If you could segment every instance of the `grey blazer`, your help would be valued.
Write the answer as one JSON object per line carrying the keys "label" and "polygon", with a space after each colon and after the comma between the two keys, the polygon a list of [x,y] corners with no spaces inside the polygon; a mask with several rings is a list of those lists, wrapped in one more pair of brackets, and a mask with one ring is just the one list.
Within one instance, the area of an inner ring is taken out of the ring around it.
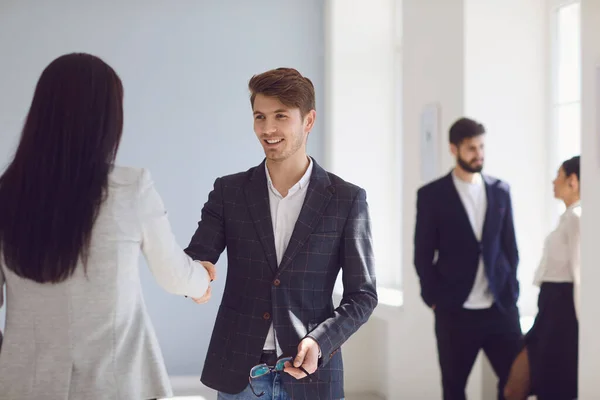
{"label": "grey blazer", "polygon": [[71,278],[59,284],[41,284],[18,277],[4,266],[0,256],[0,307],[5,283],[7,314],[4,341],[0,354],[0,400],[85,400],[108,399],[138,400],[173,396],[160,349],[144,303],[139,276],[139,254],[143,253],[155,278],[164,289],[175,294],[199,297],[205,293],[209,279],[206,270],[187,256],[177,244],[172,233],[163,204],[148,173],[144,170],[116,167],[110,177],[109,193],[94,227],[86,276],[80,267]]}

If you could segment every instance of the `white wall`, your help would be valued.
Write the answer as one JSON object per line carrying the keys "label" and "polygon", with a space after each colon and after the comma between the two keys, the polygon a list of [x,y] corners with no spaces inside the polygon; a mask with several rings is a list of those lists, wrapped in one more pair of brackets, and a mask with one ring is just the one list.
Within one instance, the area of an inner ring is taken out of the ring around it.
{"label": "white wall", "polygon": [[326,130],[327,162],[327,168],[347,180],[365,188],[371,213],[374,248],[377,258],[378,285],[398,288],[400,277],[399,252],[400,232],[400,210],[396,205],[400,203],[400,144],[395,101],[397,93],[396,86],[400,70],[396,71],[394,52],[395,40],[394,12],[396,0],[365,1],[361,0],[331,0],[327,3],[326,20],[327,31],[326,52],[326,112],[328,117]]}
{"label": "white wall", "polygon": [[[282,2],[275,0],[164,1],[154,0],[124,2],[115,0],[88,2],[69,0],[38,1],[34,0],[1,0],[0,6],[0,171],[8,161],[30,103],[34,86],[42,70],[52,59],[67,52],[84,51],[101,56],[120,73],[125,89],[125,133],[118,160],[123,164],[150,168],[170,214],[170,219],[179,243],[185,247],[193,233],[203,204],[215,178],[220,175],[244,170],[262,161],[262,151],[254,136],[246,83],[252,75],[279,66],[295,67],[312,79],[316,87],[318,119],[309,143],[309,150],[319,161],[322,157],[323,125],[323,0],[298,0]],[[188,300],[163,293],[144,266],[141,273],[146,301],[171,374],[200,375],[216,312],[222,293],[224,272],[214,288],[214,300],[208,305],[198,306]],[[227,265],[224,258],[218,266],[223,272]]]}
{"label": "white wall", "polygon": [[[546,0],[506,0],[501,3],[493,0],[466,0],[465,15],[465,114],[481,121],[487,129],[485,170],[490,174],[507,181],[511,186],[514,217],[520,256],[518,275],[521,286],[521,294],[518,302],[522,317],[532,317],[536,314],[538,290],[532,285],[534,273],[540,259],[544,240],[554,221],[548,218],[549,210],[554,211],[556,203],[552,198],[551,173],[555,172],[555,166],[549,168],[548,151],[548,97],[549,93],[548,44],[548,19]],[[493,398],[496,382],[495,376],[487,361],[482,357],[481,365],[483,378],[482,393],[483,398]]]}
{"label": "white wall", "polygon": [[[400,208],[395,205],[401,204],[401,138],[399,134],[398,109],[395,100],[399,95],[396,85],[400,79],[399,59],[395,58],[396,34],[396,0],[363,1],[359,0],[327,0],[325,13],[326,39],[325,49],[326,105],[326,157],[328,169],[348,180],[365,188],[370,209],[379,288],[384,287],[399,289],[401,275],[400,250]],[[348,393],[377,392],[376,388],[386,385],[387,377],[382,371],[382,366],[387,365],[387,347],[377,345],[387,341],[386,322],[374,320],[360,329],[346,345],[344,351],[346,381],[345,388]]]}
{"label": "white wall", "polygon": [[[327,154],[333,154],[334,166],[343,177],[371,171],[354,171],[349,157],[346,165],[340,161],[339,152],[351,149],[359,157],[380,164],[379,159],[389,160],[389,148],[394,132],[390,116],[384,113],[392,106],[401,107],[402,120],[401,133],[401,174],[395,182],[401,186],[402,196],[396,207],[401,211],[401,252],[399,263],[402,269],[403,307],[399,308],[381,302],[372,318],[344,347],[347,386],[349,391],[378,392],[389,399],[410,398],[436,399],[441,397],[431,313],[421,305],[417,280],[412,265],[412,244],[415,204],[415,191],[422,183],[418,174],[420,144],[418,136],[421,106],[432,101],[438,101],[444,106],[442,125],[446,126],[463,111],[463,65],[462,0],[441,0],[437,1],[405,0],[402,13],[393,13],[394,4],[388,0],[376,2],[356,2],[359,7],[355,12],[341,9],[335,17],[346,21],[345,26],[334,20],[337,36],[328,34],[328,48],[333,41],[334,50],[329,56],[337,60],[328,62],[328,78],[333,74],[329,70],[332,65],[336,75],[347,65],[375,63],[375,72],[348,77],[344,83],[353,89],[345,92],[328,83],[329,89],[327,107],[336,110],[332,117],[346,128],[337,132],[335,124],[331,128],[332,135],[338,135],[336,146],[327,141]],[[389,26],[391,15],[401,16],[394,23],[403,27],[402,45],[401,92],[403,101],[393,104],[396,99],[395,71],[389,69],[393,64],[395,28]],[[368,46],[357,46],[355,50],[344,53],[335,50],[335,44],[348,38],[346,46],[353,46],[356,35],[364,34],[361,29],[369,29],[379,43]],[[393,195],[393,186],[381,178],[387,171],[363,177],[370,198],[377,198],[370,193],[388,190],[386,196]],[[376,12],[382,12],[388,18],[370,19]],[[383,121],[386,129],[371,129],[382,126]],[[380,253],[376,253],[377,262],[380,263]],[[390,224],[395,220],[391,215]]]}
{"label": "white wall", "polygon": [[388,399],[411,398],[441,399],[440,375],[438,364],[432,312],[422,304],[418,279],[413,266],[413,240],[415,217],[416,191],[423,183],[418,172],[421,161],[419,136],[420,116],[423,106],[436,101],[441,107],[440,136],[442,170],[448,169],[451,162],[444,145],[447,141],[446,130],[453,121],[464,113],[464,43],[463,32],[464,20],[462,0],[405,0],[403,10],[403,190],[402,210],[403,220],[403,255],[402,260],[404,305],[397,318],[389,321],[390,336],[396,340],[390,340],[391,360],[396,365],[402,365],[401,373],[389,375],[386,393]]}
{"label": "white wall", "polygon": [[582,40],[582,204],[585,209],[581,227],[582,243],[581,302],[580,327],[579,400],[594,400],[600,398],[600,386],[598,379],[600,368],[600,342],[597,335],[600,330],[600,320],[598,310],[600,302],[600,292],[597,287],[600,280],[600,268],[598,268],[598,228],[600,221],[600,210],[597,205],[600,204],[600,136],[600,78],[597,74],[597,68],[600,64],[600,3],[596,0],[581,0]]}
{"label": "white wall", "polygon": [[536,313],[537,292],[532,285],[534,272],[541,256],[543,242],[554,221],[548,220],[546,210],[554,204],[551,181],[557,166],[548,167],[546,143],[550,130],[547,124],[547,109],[550,78],[548,74],[547,59],[548,14],[545,0],[467,0],[465,11],[465,113],[483,122],[487,129],[485,170],[489,173],[509,182],[511,186],[515,221],[520,254],[519,276],[522,291],[519,301],[521,312],[532,316]]}
{"label": "white wall", "polygon": [[[439,175],[447,173],[454,162],[448,150],[448,128],[457,118],[466,115],[482,121],[488,129],[486,148],[486,171],[508,181],[512,187],[518,238],[522,257],[522,270],[534,270],[547,229],[544,218],[547,200],[551,195],[546,163],[546,56],[545,52],[546,14],[542,0],[511,0],[500,3],[490,0],[404,0],[402,15],[403,34],[402,39],[402,115],[402,285],[404,303],[401,308],[381,304],[370,322],[345,346],[346,374],[349,382],[360,381],[364,391],[378,391],[389,399],[412,398],[434,399],[441,398],[440,380],[432,313],[421,303],[419,286],[412,260],[416,191],[424,183],[420,176],[420,114],[426,104],[437,103],[441,106]],[[479,359],[469,380],[468,395],[470,399],[495,398],[496,383],[489,366]],[[372,371],[368,378],[358,364],[370,355],[375,364],[385,366]],[[347,112],[348,136],[357,137],[361,132],[351,129],[355,114]],[[363,77],[377,87],[384,69],[379,66],[379,74]],[[523,292],[531,287],[529,272],[521,272]],[[363,55],[368,59],[375,47]],[[337,146],[327,151],[337,151]]]}

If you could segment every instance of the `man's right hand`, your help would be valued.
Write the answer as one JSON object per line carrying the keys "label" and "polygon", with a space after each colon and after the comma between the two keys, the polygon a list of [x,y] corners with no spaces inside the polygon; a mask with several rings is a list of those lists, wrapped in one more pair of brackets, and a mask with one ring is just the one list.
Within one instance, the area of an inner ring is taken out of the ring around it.
{"label": "man's right hand", "polygon": [[193,301],[198,304],[202,304],[206,303],[210,300],[211,296],[212,288],[209,286],[206,292],[202,297],[198,298],[192,298]]}
{"label": "man's right hand", "polygon": [[210,282],[214,281],[217,277],[216,268],[211,262],[205,261],[199,261],[200,264],[205,268],[208,273],[210,281]]}
{"label": "man's right hand", "polygon": [[[206,270],[209,276],[210,282],[214,281],[217,277],[216,271],[216,267],[211,262],[205,261],[198,261]],[[209,301],[211,297],[212,289],[209,282],[209,287],[203,296],[199,298],[192,298],[192,300],[198,304],[203,304]]]}

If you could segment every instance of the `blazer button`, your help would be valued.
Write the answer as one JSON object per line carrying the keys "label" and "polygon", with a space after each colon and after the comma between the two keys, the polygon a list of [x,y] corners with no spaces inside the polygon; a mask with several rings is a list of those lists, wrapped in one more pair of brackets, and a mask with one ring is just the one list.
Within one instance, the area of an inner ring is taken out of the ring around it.
{"label": "blazer button", "polygon": [[265,312],[263,316],[264,321],[265,320],[269,320],[271,317],[270,313],[266,312]]}
{"label": "blazer button", "polygon": [[281,283],[279,279],[275,279],[273,282],[274,285],[276,286],[280,286]]}

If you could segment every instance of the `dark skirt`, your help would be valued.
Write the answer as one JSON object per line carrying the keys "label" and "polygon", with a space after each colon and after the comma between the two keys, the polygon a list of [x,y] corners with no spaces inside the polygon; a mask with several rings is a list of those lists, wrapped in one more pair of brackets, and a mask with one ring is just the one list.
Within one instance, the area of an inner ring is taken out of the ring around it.
{"label": "dark skirt", "polygon": [[571,400],[577,398],[578,356],[578,323],[575,310],[573,295],[573,284],[544,282],[540,289],[538,304],[538,314],[532,327],[525,338],[529,358],[532,390],[540,400]]}

